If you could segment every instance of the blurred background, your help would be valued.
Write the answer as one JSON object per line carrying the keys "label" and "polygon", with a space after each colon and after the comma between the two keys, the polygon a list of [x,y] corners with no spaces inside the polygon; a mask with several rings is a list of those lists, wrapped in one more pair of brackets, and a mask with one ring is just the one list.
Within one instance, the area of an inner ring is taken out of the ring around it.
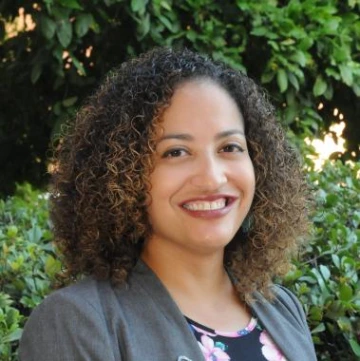
{"label": "blurred background", "polygon": [[303,156],[305,170],[318,204],[311,216],[313,227],[301,260],[294,260],[292,270],[282,282],[292,289],[304,304],[319,360],[351,361],[360,359],[360,247],[359,243],[360,201],[360,0],[93,0],[1,0],[0,5],[0,361],[17,360],[17,346],[23,325],[32,309],[52,290],[56,274],[61,268],[61,261],[54,250],[48,214],[46,185],[52,168],[50,145],[59,141],[61,125],[70,120],[87,96],[91,94],[109,70],[129,58],[155,46],[187,47],[221,60],[246,73],[267,90],[291,141]]}

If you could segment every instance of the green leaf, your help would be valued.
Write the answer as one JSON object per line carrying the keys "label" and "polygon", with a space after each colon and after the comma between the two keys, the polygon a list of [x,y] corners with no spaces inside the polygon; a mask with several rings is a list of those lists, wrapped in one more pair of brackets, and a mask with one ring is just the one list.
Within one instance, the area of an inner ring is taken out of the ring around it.
{"label": "green leaf", "polygon": [[45,263],[45,267],[44,269],[46,274],[52,277],[61,270],[61,265],[60,261],[55,259],[55,258],[50,255],[50,256],[47,257]]}
{"label": "green leaf", "polygon": [[282,41],[281,40],[281,44],[287,46],[295,44],[295,40],[291,38],[288,38],[286,39]]}
{"label": "green leaf", "polygon": [[151,15],[147,14],[145,16],[140,22],[137,29],[138,31],[138,40],[141,40],[149,33],[150,29],[150,16]]}
{"label": "green leaf", "polygon": [[293,282],[298,279],[298,278],[302,276],[302,271],[298,269],[290,271],[289,271],[284,278],[285,282]]}
{"label": "green leaf", "polygon": [[311,272],[316,278],[322,292],[322,295],[325,300],[329,295],[329,291],[328,291],[326,283],[322,274],[315,268],[311,270]]}
{"label": "green leaf", "polygon": [[73,63],[77,69],[78,72],[80,76],[85,76],[86,74],[86,73],[85,69],[83,65],[73,54],[74,53],[70,53],[71,58],[73,62]]}
{"label": "green leaf", "polygon": [[62,20],[58,26],[57,31],[57,36],[61,45],[65,48],[71,43],[72,37],[72,25],[69,20]]}
{"label": "green leaf", "polygon": [[61,112],[62,112],[61,103],[60,101],[59,101],[55,103],[53,107],[53,113],[58,116],[60,116]]}
{"label": "green leaf", "polygon": [[83,37],[88,31],[94,21],[92,14],[81,14],[76,18],[75,25],[75,31],[78,36],[79,37]]}
{"label": "green leaf", "polygon": [[165,25],[166,28],[172,32],[176,32],[177,28],[176,24],[174,24],[168,19],[164,16],[160,15],[159,18],[162,24]]}
{"label": "green leaf", "polygon": [[352,328],[350,319],[349,318],[345,316],[342,316],[338,318],[337,323],[340,329],[344,332],[350,332]]}
{"label": "green leaf", "polygon": [[351,300],[353,296],[353,291],[351,287],[347,284],[341,284],[339,288],[339,292],[340,300],[346,302]]}
{"label": "green leaf", "polygon": [[303,39],[302,39],[297,47],[299,49],[304,51],[308,49],[314,44],[314,39],[310,36],[308,36]]}
{"label": "green leaf", "polygon": [[284,124],[288,125],[289,124],[293,123],[295,119],[298,114],[298,107],[296,106],[290,106],[290,105],[286,107],[284,113]]}
{"label": "green leaf", "polygon": [[335,266],[339,269],[340,269],[340,259],[338,255],[336,254],[332,254],[331,257]]}
{"label": "green leaf", "polygon": [[275,73],[273,72],[265,72],[267,73],[263,73],[261,77],[261,82],[262,84],[266,84],[272,81],[275,75]]}
{"label": "green leaf", "polygon": [[350,339],[349,342],[352,350],[356,356],[360,357],[360,346],[358,342],[354,339]]}
{"label": "green leaf", "polygon": [[53,16],[55,17],[56,21],[67,20],[69,19],[72,9],[71,11],[71,8],[67,8],[59,6],[55,6],[52,11]]}
{"label": "green leaf", "polygon": [[250,33],[252,35],[259,36],[263,36],[269,33],[269,29],[268,27],[260,26],[261,27],[257,27],[253,29]]}
{"label": "green leaf", "polygon": [[331,100],[333,97],[334,92],[332,84],[327,84],[327,88],[324,94],[323,93],[324,97],[328,100]]}
{"label": "green leaf", "polygon": [[103,0],[106,6],[108,6],[108,7],[120,1],[118,0]]}
{"label": "green leaf", "polygon": [[329,19],[324,25],[324,29],[325,29],[327,33],[331,33],[332,34],[336,32],[338,28],[341,21],[341,18],[339,17],[334,17],[334,16],[330,18]]}
{"label": "green leaf", "polygon": [[348,65],[342,64],[340,65],[339,66],[340,72],[342,79],[346,85],[351,86],[352,86],[353,82],[353,75],[352,71]]}
{"label": "green leaf", "polygon": [[293,73],[289,73],[288,75],[288,79],[289,81],[298,92],[300,88],[299,83],[297,78]]}
{"label": "green leaf", "polygon": [[75,97],[71,97],[63,100],[62,103],[64,106],[65,107],[69,107],[75,104],[78,98],[77,96],[73,96]]}
{"label": "green leaf", "polygon": [[306,64],[306,57],[303,51],[298,51],[297,52],[293,54],[290,58],[295,62],[297,63],[302,67],[304,67]]}
{"label": "green leaf", "polygon": [[42,65],[43,64],[37,63],[32,67],[31,76],[31,80],[32,84],[35,84],[37,82],[41,75],[42,71]]}
{"label": "green leaf", "polygon": [[311,306],[309,314],[309,316],[312,321],[316,321],[318,322],[322,320],[323,316],[323,312],[321,307],[317,306]]}
{"label": "green leaf", "polygon": [[56,29],[56,22],[52,19],[44,15],[41,18],[40,22],[40,26],[42,33],[46,39],[50,40],[51,39],[54,37]]}
{"label": "green leaf", "polygon": [[326,75],[329,75],[327,76],[332,77],[336,79],[336,80],[340,80],[340,75],[338,71],[333,68],[327,68],[325,71]]}
{"label": "green leaf", "polygon": [[353,8],[357,5],[360,5],[360,1],[358,0],[348,0],[348,5],[352,8]]}
{"label": "green leaf", "polygon": [[280,51],[280,48],[277,42],[275,41],[268,41],[268,45],[270,45],[275,51],[276,49],[276,52]]}
{"label": "green leaf", "polygon": [[34,225],[34,226],[25,232],[29,241],[33,243],[38,243],[40,240],[42,236],[43,232],[41,228],[38,225]]}
{"label": "green leaf", "polygon": [[54,49],[53,48],[52,54],[57,60],[60,63],[62,63],[63,51],[62,47],[58,44],[57,45]]}
{"label": "green leaf", "polygon": [[77,0],[58,0],[60,4],[64,7],[70,8],[71,9],[82,10],[83,8],[79,3]]}
{"label": "green leaf", "polygon": [[347,44],[342,43],[341,46],[336,44],[334,45],[332,57],[333,58],[331,64],[334,65],[334,63],[339,63],[337,64],[345,63],[351,60],[351,47]]}
{"label": "green leaf", "polygon": [[1,343],[8,343],[12,342],[17,341],[21,338],[22,332],[23,331],[19,328],[9,334],[4,336],[1,341],[3,342]]}
{"label": "green leaf", "polygon": [[306,37],[307,35],[306,30],[305,32],[303,28],[294,28],[288,33],[288,37],[289,36],[296,39],[302,39]]}
{"label": "green leaf", "polygon": [[131,10],[136,13],[144,14],[146,9],[146,6],[148,2],[148,0],[131,0]]}
{"label": "green leaf", "polygon": [[326,281],[330,279],[331,273],[328,267],[324,265],[320,265],[320,267],[319,265],[320,271],[323,277]]}
{"label": "green leaf", "polygon": [[17,227],[14,225],[10,225],[7,229],[6,236],[10,238],[15,238],[17,236],[18,232],[18,227]]}
{"label": "green leaf", "polygon": [[170,4],[166,1],[161,1],[160,3],[161,7],[162,7],[167,10],[170,11],[171,11],[171,2]]}
{"label": "green leaf", "polygon": [[[333,208],[338,203],[339,199],[336,193],[331,193],[326,196],[326,207],[331,208]],[[333,214],[329,214],[329,216],[334,216]]]}
{"label": "green leaf", "polygon": [[313,89],[313,92],[314,96],[320,96],[324,94],[327,88],[327,84],[326,82],[321,75],[318,75],[315,82]]}
{"label": "green leaf", "polygon": [[279,69],[277,73],[277,82],[281,93],[285,92],[287,90],[288,86],[288,80],[286,72],[284,69]]}
{"label": "green leaf", "polygon": [[312,334],[324,332],[322,331],[325,331],[325,325],[322,323],[319,324],[313,329],[311,331]]}
{"label": "green leaf", "polygon": [[352,88],[354,92],[357,97],[360,97],[360,85],[359,85],[355,83],[354,83],[352,87]]}

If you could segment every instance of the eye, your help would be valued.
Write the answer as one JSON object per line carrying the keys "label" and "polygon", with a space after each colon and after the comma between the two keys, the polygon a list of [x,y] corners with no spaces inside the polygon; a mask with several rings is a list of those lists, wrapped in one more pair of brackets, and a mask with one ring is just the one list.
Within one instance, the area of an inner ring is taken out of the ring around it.
{"label": "eye", "polygon": [[240,152],[240,153],[244,152],[243,146],[242,148],[239,144],[233,143],[231,143],[226,145],[219,151],[221,152],[232,153],[236,152]]}
{"label": "eye", "polygon": [[162,158],[172,158],[181,157],[187,154],[187,151],[183,149],[178,148],[176,149],[171,149],[165,152],[162,156]]}

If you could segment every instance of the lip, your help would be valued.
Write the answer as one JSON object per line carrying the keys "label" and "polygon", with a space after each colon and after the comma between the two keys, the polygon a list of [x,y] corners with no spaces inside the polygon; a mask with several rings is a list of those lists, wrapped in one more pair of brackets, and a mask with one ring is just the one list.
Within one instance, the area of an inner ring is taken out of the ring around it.
{"label": "lip", "polygon": [[[208,195],[198,196],[187,200],[180,203],[180,206],[183,211],[195,218],[210,219],[218,218],[223,216],[230,212],[233,204],[239,197],[227,194],[214,194],[212,195]],[[226,205],[224,208],[213,210],[191,210],[184,207],[185,204],[192,202],[201,201],[205,201],[212,202],[224,198],[226,199]]]}

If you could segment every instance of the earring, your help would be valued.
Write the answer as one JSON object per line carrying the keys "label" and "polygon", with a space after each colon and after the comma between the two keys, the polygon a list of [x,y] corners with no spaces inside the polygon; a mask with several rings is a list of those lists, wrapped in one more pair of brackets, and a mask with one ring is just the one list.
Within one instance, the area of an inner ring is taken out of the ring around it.
{"label": "earring", "polygon": [[253,216],[252,214],[248,214],[245,218],[243,222],[242,221],[241,229],[243,233],[249,233],[250,230],[253,224]]}

